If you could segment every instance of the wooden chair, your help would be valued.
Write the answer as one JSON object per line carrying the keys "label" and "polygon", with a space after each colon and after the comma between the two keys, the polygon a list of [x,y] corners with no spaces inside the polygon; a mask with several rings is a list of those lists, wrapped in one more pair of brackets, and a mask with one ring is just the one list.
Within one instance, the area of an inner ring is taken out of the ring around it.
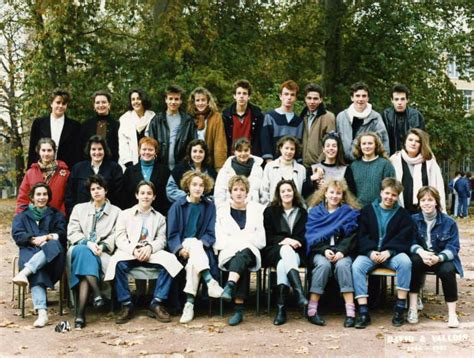
{"label": "wooden chair", "polygon": [[381,277],[382,302],[386,301],[387,279],[389,276],[391,279],[391,295],[394,295],[394,282],[396,275],[396,271],[392,270],[388,268],[379,267],[369,273],[370,274],[368,275]]}

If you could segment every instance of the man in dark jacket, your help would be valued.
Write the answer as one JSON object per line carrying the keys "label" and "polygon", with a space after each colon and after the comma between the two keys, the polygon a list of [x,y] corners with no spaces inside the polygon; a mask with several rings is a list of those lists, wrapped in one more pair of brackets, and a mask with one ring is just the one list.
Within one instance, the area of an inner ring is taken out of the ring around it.
{"label": "man in dark jacket", "polygon": [[359,220],[359,229],[357,237],[357,246],[358,256],[352,266],[355,295],[359,305],[359,315],[356,320],[355,328],[366,328],[371,322],[367,303],[368,293],[366,279],[367,274],[379,267],[384,267],[396,271],[397,295],[392,322],[393,326],[401,326],[404,322],[404,313],[407,296],[410,288],[411,272],[411,261],[408,255],[412,242],[414,231],[414,225],[408,212],[397,204],[398,197],[403,190],[402,184],[394,178],[387,178],[382,181],[382,188],[379,199],[361,209]]}
{"label": "man in dark jacket", "polygon": [[230,107],[224,110],[222,115],[224,123],[227,145],[227,156],[232,155],[233,147],[234,142],[241,137],[245,137],[249,139],[251,143],[251,153],[256,156],[261,156],[260,134],[263,123],[263,115],[260,108],[250,103],[250,99],[252,92],[252,87],[249,81],[245,80],[238,80],[234,85],[234,101]]}
{"label": "man in dark jacket", "polygon": [[412,128],[417,128],[425,130],[425,125],[423,117],[419,111],[413,108],[408,107],[409,97],[409,90],[405,85],[397,84],[391,89],[391,101],[393,106],[385,109],[382,114],[382,118],[386,127],[388,133],[390,146],[390,156],[403,148],[403,142],[408,131]]}
{"label": "man in dark jacket", "polygon": [[467,176],[464,172],[461,172],[461,177],[454,183],[454,188],[458,196],[458,203],[457,212],[459,217],[464,218],[468,217],[468,207],[470,195],[470,180],[468,179],[471,175],[469,172]]}
{"label": "man in dark jacket", "polygon": [[154,138],[158,141],[160,146],[159,155],[159,161],[163,164],[167,166],[170,170],[185,157],[187,144],[192,140],[198,137],[193,119],[188,114],[180,110],[182,99],[184,93],[183,89],[176,85],[172,85],[167,87],[164,98],[166,106],[166,110],[156,115],[151,121],[149,125],[149,136]]}
{"label": "man in dark jacket", "polygon": [[35,119],[31,127],[29,148],[28,161],[28,168],[39,160],[39,157],[35,150],[38,141],[42,138],[50,138],[55,141],[57,148],[57,155],[56,159],[64,161],[70,169],[76,163],[81,160],[82,155],[82,151],[80,147],[80,131],[81,127],[79,122],[69,118],[65,115],[71,96],[69,92],[64,90],[58,89],[51,94],[50,98],[51,114]]}

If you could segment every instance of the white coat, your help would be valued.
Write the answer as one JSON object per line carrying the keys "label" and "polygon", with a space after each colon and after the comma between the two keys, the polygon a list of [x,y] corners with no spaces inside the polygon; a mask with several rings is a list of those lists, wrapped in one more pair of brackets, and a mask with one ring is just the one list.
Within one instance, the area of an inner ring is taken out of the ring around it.
{"label": "white coat", "polygon": [[[227,203],[229,203],[230,197],[228,190],[228,183],[231,177],[235,176],[236,172],[232,167],[232,159],[236,156],[232,156],[227,159],[217,176],[214,189],[214,201],[217,208]],[[250,184],[250,188],[247,200],[259,203],[260,201],[260,189],[262,184],[263,172],[262,164],[264,159],[251,155],[250,157],[254,159],[254,163],[252,167],[251,172],[248,178]]]}
{"label": "white coat", "polygon": [[218,265],[221,270],[227,270],[224,266],[237,252],[249,248],[256,257],[256,265],[249,270],[256,271],[260,269],[261,265],[261,259],[260,250],[265,247],[266,239],[263,221],[263,212],[265,208],[263,205],[253,202],[248,202],[246,212],[246,224],[242,231],[231,215],[230,204],[224,205],[217,209],[216,222],[216,241],[214,245],[214,249],[219,252],[218,259]]}
{"label": "white coat", "polygon": [[[105,281],[112,280],[115,276],[115,271],[117,263],[121,261],[135,260],[133,253],[140,239],[142,224],[142,220],[139,215],[138,204],[121,212],[118,218],[116,228],[116,243],[117,249],[112,257],[104,279]],[[158,264],[164,267],[172,277],[175,277],[183,267],[176,257],[176,256],[165,250],[166,244],[166,222],[164,216],[154,209],[151,209],[151,216],[146,223],[151,224],[151,229],[149,232],[150,237],[148,240],[152,247],[152,253],[148,262]]]}

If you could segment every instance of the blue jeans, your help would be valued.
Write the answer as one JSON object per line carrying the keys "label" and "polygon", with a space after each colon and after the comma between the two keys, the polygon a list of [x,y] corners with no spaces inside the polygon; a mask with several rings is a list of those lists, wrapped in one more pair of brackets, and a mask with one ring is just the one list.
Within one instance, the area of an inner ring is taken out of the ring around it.
{"label": "blue jeans", "polygon": [[404,253],[400,253],[395,256],[390,258],[385,262],[381,264],[374,263],[368,256],[363,255],[359,255],[354,262],[352,268],[353,281],[355,292],[355,299],[368,297],[367,278],[367,274],[379,267],[384,267],[396,271],[396,281],[398,290],[409,291],[411,278],[412,263],[409,257]]}
{"label": "blue jeans", "polygon": [[468,215],[468,209],[469,197],[458,197],[458,201],[457,212],[458,216],[465,217],[469,216]]}
{"label": "blue jeans", "polygon": [[137,260],[130,260],[128,261],[121,261],[117,263],[115,277],[115,287],[117,295],[117,300],[121,303],[126,303],[131,301],[131,295],[128,283],[128,272],[135,267],[141,266],[145,267],[160,268],[154,292],[154,298],[155,298],[161,301],[166,300],[172,283],[172,278],[166,270],[160,265],[147,262],[141,262]]}
{"label": "blue jeans", "polygon": [[26,263],[25,263],[24,267],[28,268],[33,274],[37,273],[38,269],[39,270],[47,264],[47,260],[45,255],[43,251],[41,250],[40,250],[30,258],[30,260]]}
{"label": "blue jeans", "polygon": [[31,287],[32,300],[33,302],[34,309],[38,310],[41,309],[47,309],[47,303],[46,288],[40,285],[36,285]]}

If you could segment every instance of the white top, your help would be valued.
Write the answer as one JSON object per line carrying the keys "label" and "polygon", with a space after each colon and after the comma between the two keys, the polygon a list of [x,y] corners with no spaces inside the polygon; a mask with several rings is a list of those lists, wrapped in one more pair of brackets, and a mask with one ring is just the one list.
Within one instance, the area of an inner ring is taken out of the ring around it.
{"label": "white top", "polygon": [[56,118],[51,114],[50,117],[51,137],[51,139],[55,142],[57,149],[59,146],[59,144],[62,131],[64,127],[65,117],[63,116]]}

